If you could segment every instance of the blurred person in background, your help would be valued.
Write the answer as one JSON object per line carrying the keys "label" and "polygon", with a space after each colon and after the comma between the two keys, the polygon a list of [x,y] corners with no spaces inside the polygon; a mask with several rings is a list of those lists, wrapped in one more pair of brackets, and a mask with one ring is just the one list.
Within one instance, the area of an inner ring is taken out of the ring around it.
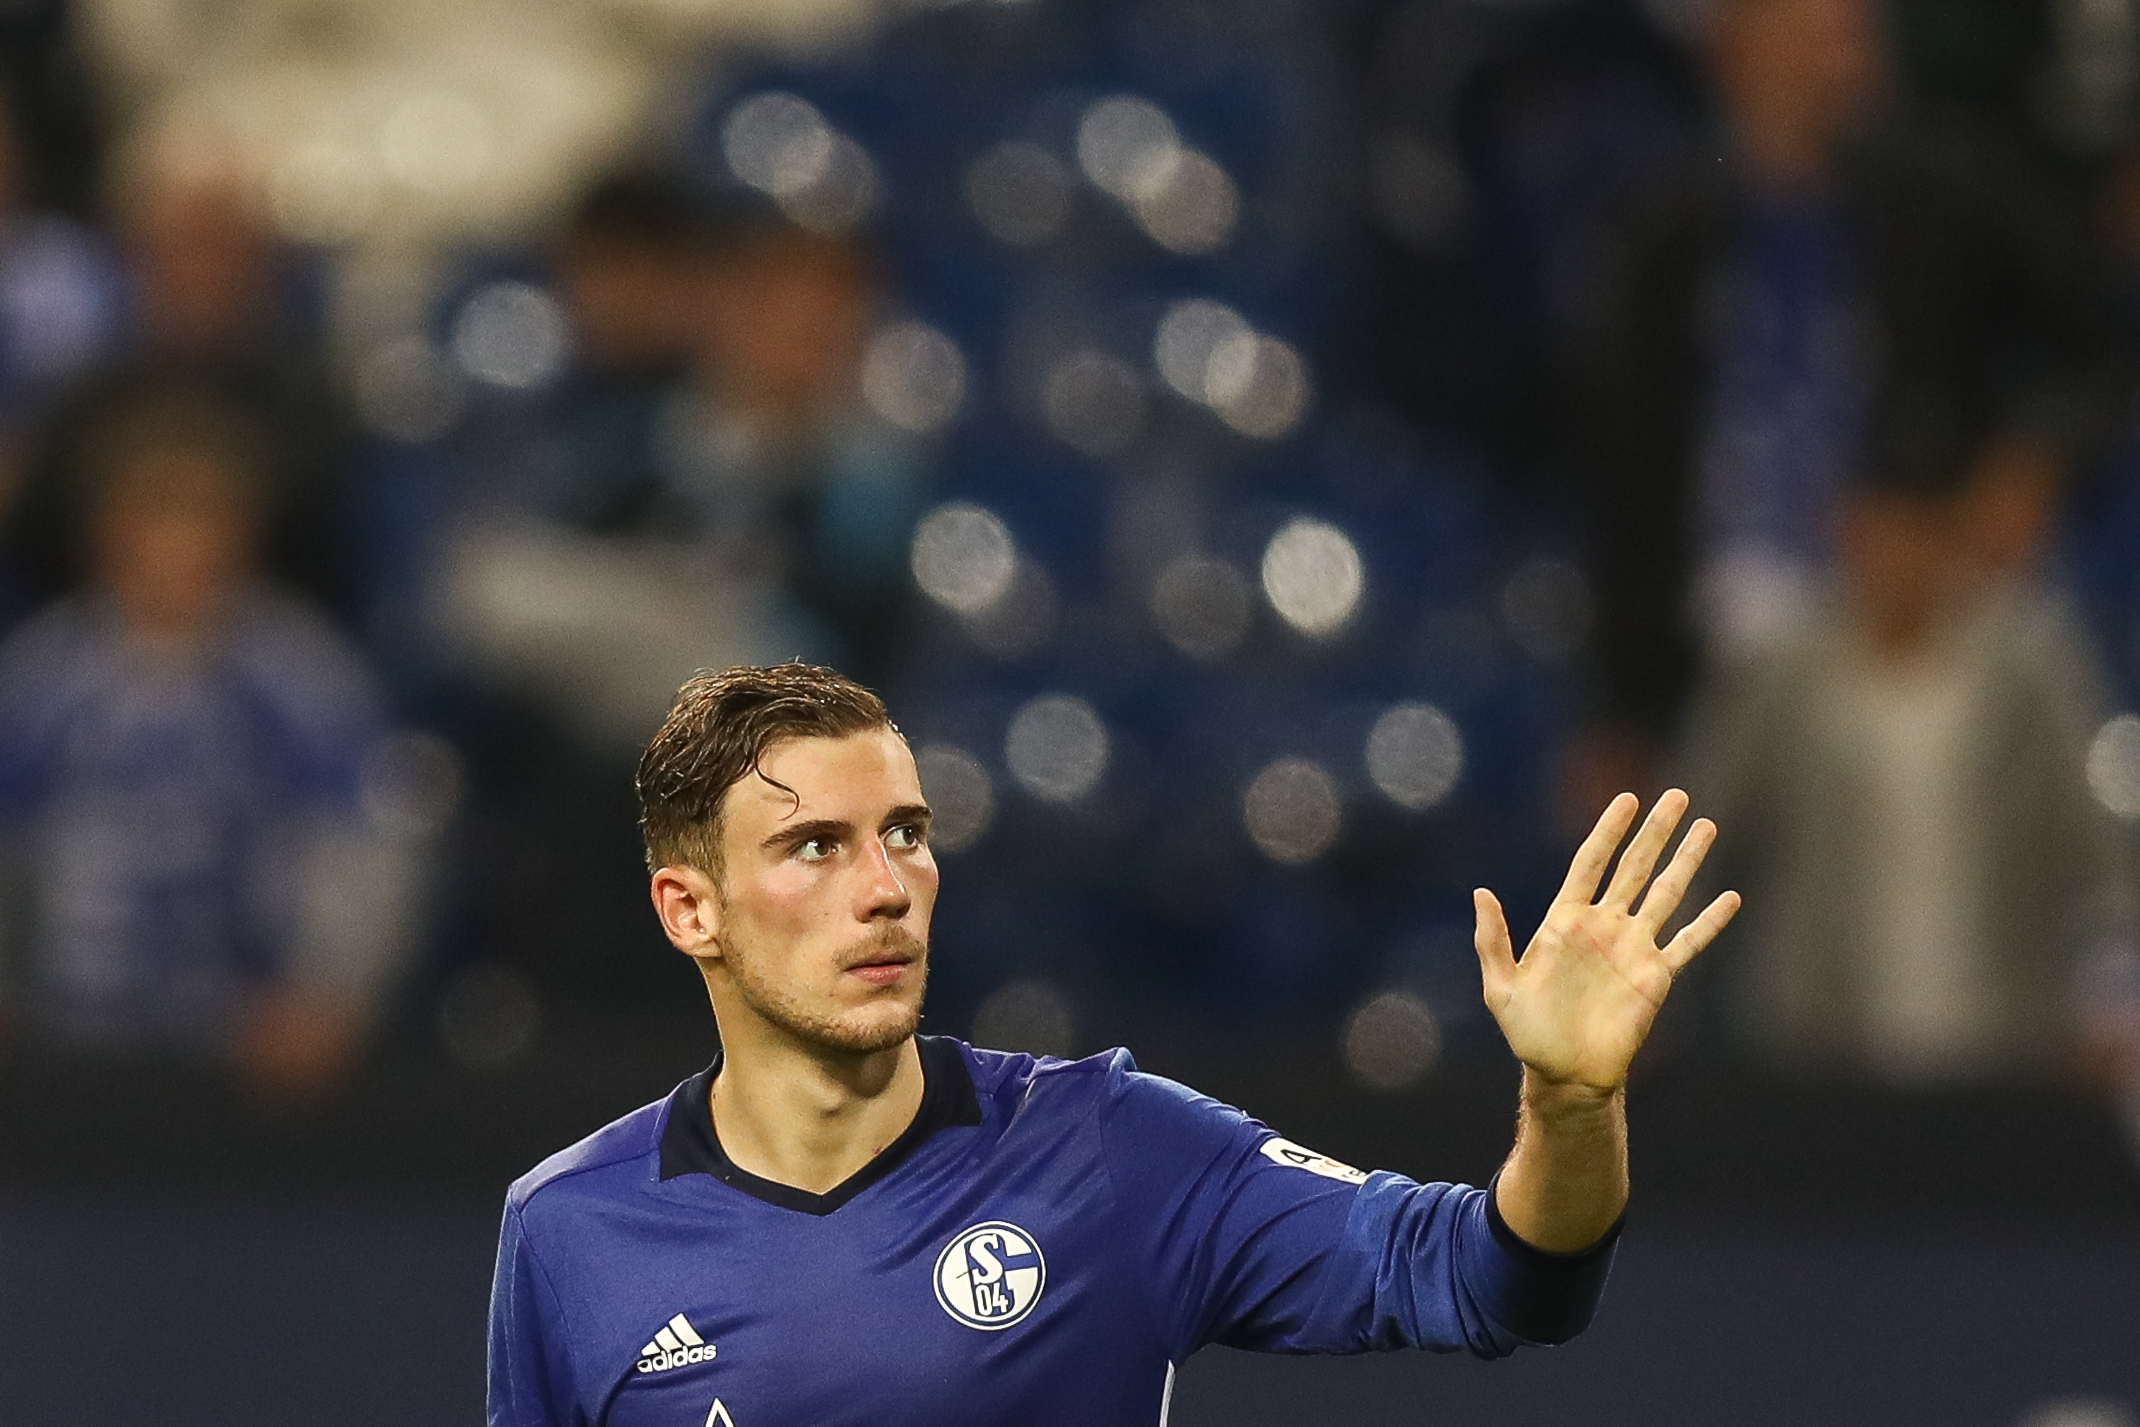
{"label": "blurred person in background", "polygon": [[1652,781],[1677,744],[1698,801],[1742,830],[1734,865],[1760,907],[1739,960],[1738,1027],[1763,1058],[1918,1083],[2042,1072],[2071,1062],[2075,958],[2128,921],[2114,842],[2084,784],[2081,765],[2100,702],[2098,670],[2079,628],[2036,574],[2047,524],[2066,473],[2116,409],[2119,378],[2087,249],[2060,202],[2004,145],[1952,116],[1914,115],[1892,95],[1879,12],[1870,0],[1717,0],[1701,9],[1703,52],[1724,120],[1719,145],[1695,170],[1633,203],[1608,241],[1574,364],[1580,474],[1591,486],[1598,701],[1572,759],[1571,795]]}
{"label": "blurred person in background", "polygon": [[1735,864],[1776,899],[1754,922],[1739,970],[1737,1025],[1762,1058],[1789,1067],[1860,1073],[1904,1085],[2070,1074],[2080,1058],[2075,978],[2084,959],[2127,941],[2133,922],[2130,858],[2083,775],[2090,742],[2105,713],[2099,661],[2064,600],[2031,576],[2017,545],[2048,522],[2039,502],[2020,503],[1999,475],[1974,474],[1958,462],[1910,478],[1887,467],[1864,476],[1841,498],[1838,585],[1826,608],[1764,656],[1719,672],[1689,719],[1686,760],[1708,806],[1746,818],[1749,844]]}
{"label": "blurred person in background", "polygon": [[351,1067],[367,1024],[411,944],[416,852],[372,817],[384,724],[366,672],[354,653],[314,609],[265,582],[257,553],[268,488],[264,439],[242,413],[203,388],[168,383],[111,409],[85,449],[85,585],[29,620],[0,650],[0,828],[4,828],[5,1018],[13,1032],[45,1045],[97,1052],[223,1058],[266,1094],[296,1097],[328,1088]]}
{"label": "blurred person in background", "polygon": [[173,380],[204,387],[246,412],[261,433],[269,499],[262,511],[261,554],[272,574],[341,617],[355,613],[346,486],[354,429],[332,379],[320,330],[304,296],[300,266],[269,227],[259,204],[258,177],[235,140],[178,126],[153,126],[136,136],[116,165],[108,203],[124,266],[122,342],[68,388],[32,436],[22,504],[8,524],[6,546],[29,574],[35,592],[48,597],[80,579],[79,544],[68,536],[84,450],[115,411],[130,405],[139,391]]}
{"label": "blurred person in background", "polygon": [[[634,215],[640,235],[622,242],[591,199],[563,248],[564,291],[582,368],[529,464],[519,507],[479,512],[450,558],[442,613],[450,634],[478,662],[548,703],[594,746],[631,752],[681,676],[704,664],[805,654],[881,677],[892,668],[906,589],[905,552],[928,474],[927,451],[869,411],[859,391],[864,338],[887,294],[873,254],[859,236],[815,233],[750,207],[701,217]],[[682,368],[661,385],[682,338]]]}
{"label": "blurred person in background", "polygon": [[920,503],[921,453],[861,401],[859,375],[868,328],[887,294],[874,252],[853,236],[818,233],[765,217],[745,218],[717,252],[690,386],[672,412],[660,518],[712,544],[730,566],[782,587],[817,643],[840,651],[846,668],[880,680],[889,669],[905,582],[908,535]]}
{"label": "blurred person in background", "polygon": [[575,529],[599,535],[637,527],[662,479],[659,443],[662,409],[688,369],[700,326],[694,296],[703,280],[707,237],[702,206],[684,185],[655,169],[616,172],[591,185],[568,218],[556,249],[556,277],[572,337],[574,363],[533,459],[532,500],[543,513]]}

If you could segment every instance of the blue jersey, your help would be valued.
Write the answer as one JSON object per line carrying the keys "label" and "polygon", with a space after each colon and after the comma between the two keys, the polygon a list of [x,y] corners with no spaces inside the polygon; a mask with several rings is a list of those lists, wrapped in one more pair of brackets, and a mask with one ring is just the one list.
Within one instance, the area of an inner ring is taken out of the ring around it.
{"label": "blue jersey", "polygon": [[1488,1191],[1361,1172],[1303,1149],[1239,1112],[1136,1067],[1122,1050],[1071,1063],[975,1049],[946,1038],[920,1039],[925,1100],[912,1128],[849,1181],[820,1196],[760,1179],[731,1164],[710,1121],[711,1069],[539,1166],[510,1190],[491,1305],[490,1427],[853,1427],[962,1422],[1107,1427],[1163,1423],[1174,1366],[1207,1342],[1279,1352],[1346,1353],[1411,1346],[1498,1356],[1525,1342],[1559,1342],[1587,1324],[1608,1271],[1612,1239],[1581,1255],[1541,1254],[1501,1225]]}

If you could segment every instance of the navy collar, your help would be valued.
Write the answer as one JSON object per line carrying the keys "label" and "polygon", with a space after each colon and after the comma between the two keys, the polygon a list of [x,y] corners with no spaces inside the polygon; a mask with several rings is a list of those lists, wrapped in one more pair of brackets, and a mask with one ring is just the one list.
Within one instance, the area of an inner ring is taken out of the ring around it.
{"label": "navy collar", "polygon": [[777,1207],[820,1216],[830,1214],[889,1173],[941,1128],[980,1125],[983,1121],[971,1075],[956,1041],[946,1037],[916,1036],[915,1041],[924,1077],[923,1099],[913,1121],[900,1136],[852,1176],[821,1195],[757,1176],[735,1166],[719,1143],[711,1115],[711,1087],[723,1063],[719,1052],[710,1066],[680,1085],[671,1097],[661,1145],[660,1178],[664,1181],[688,1174],[703,1173]]}

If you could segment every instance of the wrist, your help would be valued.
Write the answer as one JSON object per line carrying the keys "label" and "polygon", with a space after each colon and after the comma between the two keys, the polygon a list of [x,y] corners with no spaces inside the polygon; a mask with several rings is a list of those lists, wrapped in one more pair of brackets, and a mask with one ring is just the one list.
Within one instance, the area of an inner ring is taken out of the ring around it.
{"label": "wrist", "polygon": [[1624,1084],[1605,1087],[1578,1081],[1553,1079],[1526,1065],[1522,1076],[1521,1099],[1524,1110],[1536,1118],[1550,1122],[1566,1122],[1617,1115],[1624,1103]]}

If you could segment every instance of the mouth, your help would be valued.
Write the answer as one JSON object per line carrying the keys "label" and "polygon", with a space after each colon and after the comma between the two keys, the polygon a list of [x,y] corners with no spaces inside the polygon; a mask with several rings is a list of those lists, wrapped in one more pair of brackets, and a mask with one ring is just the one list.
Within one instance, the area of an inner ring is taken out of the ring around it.
{"label": "mouth", "polygon": [[877,986],[890,986],[900,981],[921,958],[919,947],[895,944],[874,946],[863,950],[857,958],[842,968],[843,972]]}

